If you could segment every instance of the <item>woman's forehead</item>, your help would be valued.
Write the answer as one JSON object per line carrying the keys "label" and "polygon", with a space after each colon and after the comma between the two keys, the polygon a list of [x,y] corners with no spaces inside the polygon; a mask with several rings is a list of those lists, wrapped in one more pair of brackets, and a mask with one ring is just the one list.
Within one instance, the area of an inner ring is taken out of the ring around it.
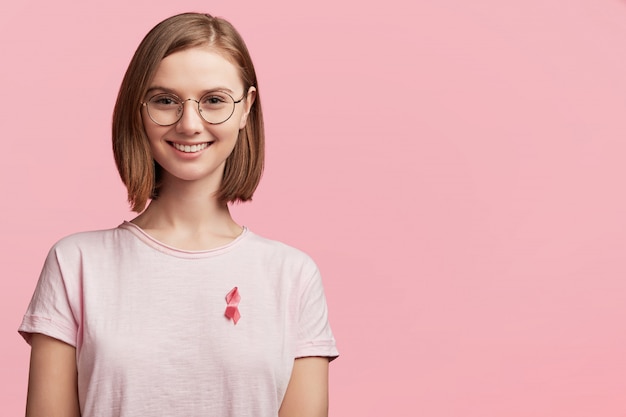
{"label": "woman's forehead", "polygon": [[239,70],[234,64],[215,48],[204,46],[191,48],[176,52],[164,58],[158,66],[149,88],[160,86],[170,89],[181,89],[202,90],[222,87],[233,91],[243,87]]}

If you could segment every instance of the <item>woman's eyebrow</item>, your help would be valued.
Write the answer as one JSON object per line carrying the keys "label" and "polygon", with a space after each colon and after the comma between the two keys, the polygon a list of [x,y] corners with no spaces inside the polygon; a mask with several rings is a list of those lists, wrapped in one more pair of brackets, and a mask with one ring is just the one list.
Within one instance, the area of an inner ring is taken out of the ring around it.
{"label": "woman's eyebrow", "polygon": [[156,91],[161,91],[169,93],[173,93],[173,90],[160,86],[156,85],[158,86],[153,86],[149,88],[148,89],[146,93],[150,93]]}

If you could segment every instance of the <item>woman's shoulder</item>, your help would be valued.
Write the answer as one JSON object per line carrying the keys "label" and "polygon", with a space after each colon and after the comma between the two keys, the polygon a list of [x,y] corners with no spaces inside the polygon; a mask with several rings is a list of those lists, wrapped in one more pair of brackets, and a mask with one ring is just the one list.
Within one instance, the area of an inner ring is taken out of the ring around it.
{"label": "woman's shoulder", "polygon": [[58,252],[67,252],[76,250],[81,251],[87,250],[91,248],[98,249],[108,246],[112,243],[118,243],[123,240],[128,238],[128,233],[126,233],[119,226],[114,228],[97,230],[85,231],[76,232],[65,236],[56,241],[52,246],[51,251]]}
{"label": "woman's shoulder", "polygon": [[250,231],[247,231],[248,237],[248,243],[257,247],[257,249],[261,249],[265,251],[285,253],[293,256],[305,258],[310,258],[308,254],[304,251],[280,240],[275,239],[262,236]]}
{"label": "woman's shoulder", "polygon": [[295,263],[309,265],[316,268],[315,262],[309,254],[303,250],[295,247],[282,241],[264,237],[248,231],[248,235],[246,245],[249,251],[268,257],[278,258],[291,263]]}

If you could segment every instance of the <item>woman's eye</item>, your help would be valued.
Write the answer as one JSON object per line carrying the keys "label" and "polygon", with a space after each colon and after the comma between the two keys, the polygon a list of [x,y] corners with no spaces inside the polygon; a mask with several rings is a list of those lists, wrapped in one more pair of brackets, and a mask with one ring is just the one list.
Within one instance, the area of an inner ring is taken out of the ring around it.
{"label": "woman's eye", "polygon": [[167,96],[157,96],[152,99],[151,102],[156,105],[161,106],[176,106],[178,105],[178,101],[175,97]]}
{"label": "woman's eye", "polygon": [[203,104],[211,105],[215,105],[225,103],[226,101],[224,97],[217,95],[213,95],[209,96],[206,96],[202,101]]}
{"label": "woman's eye", "polygon": [[160,98],[158,101],[162,104],[170,104],[174,103],[174,100],[172,98],[166,97],[164,98]]}

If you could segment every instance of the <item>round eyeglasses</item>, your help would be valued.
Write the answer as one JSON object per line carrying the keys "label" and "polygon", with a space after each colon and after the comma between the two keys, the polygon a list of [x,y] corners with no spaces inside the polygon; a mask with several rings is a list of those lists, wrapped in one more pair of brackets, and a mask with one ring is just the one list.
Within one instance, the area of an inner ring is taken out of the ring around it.
{"label": "round eyeglasses", "polygon": [[184,109],[184,103],[187,101],[193,101],[197,103],[199,113],[203,120],[211,124],[220,124],[226,122],[234,113],[236,104],[240,103],[245,97],[245,92],[243,97],[238,100],[234,100],[230,94],[220,91],[215,91],[206,94],[199,100],[189,98],[184,100],[173,94],[169,93],[160,93],[151,97],[145,102],[140,103],[147,109],[148,115],[153,122],[161,126],[169,126],[175,124],[181,119]]}

